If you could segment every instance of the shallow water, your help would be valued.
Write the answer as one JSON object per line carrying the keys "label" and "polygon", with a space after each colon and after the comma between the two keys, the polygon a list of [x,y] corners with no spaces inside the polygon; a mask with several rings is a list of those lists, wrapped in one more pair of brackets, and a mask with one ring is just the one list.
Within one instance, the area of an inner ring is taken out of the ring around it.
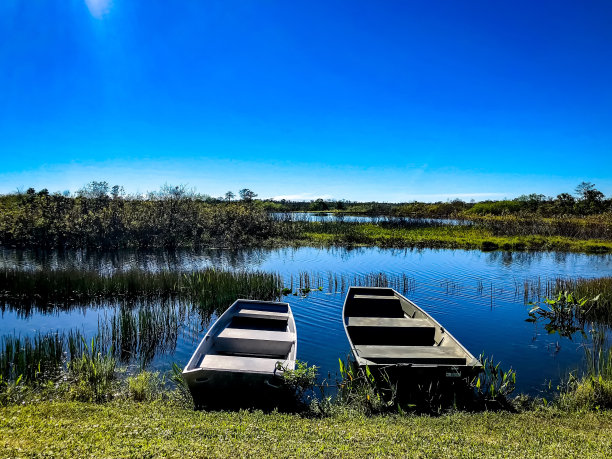
{"label": "shallow water", "polygon": [[[511,366],[517,371],[518,390],[534,394],[543,389],[550,379],[554,383],[568,371],[580,365],[583,358],[582,339],[578,334],[571,339],[548,334],[541,325],[525,322],[529,307],[524,304],[523,281],[561,277],[589,277],[612,276],[612,256],[557,253],[489,252],[455,250],[355,248],[301,248],[186,251],[168,253],[123,251],[111,254],[83,251],[43,253],[6,249],[0,250],[0,266],[16,266],[33,269],[67,267],[98,270],[106,272],[137,267],[154,270],[174,269],[187,271],[212,266],[225,269],[274,271],[282,275],[287,286],[297,287],[300,273],[309,273],[311,287],[321,286],[324,290],[311,292],[306,297],[289,295],[283,298],[292,306],[298,329],[298,358],[320,367],[323,376],[337,372],[339,358],[347,357],[349,348],[342,324],[341,313],[345,292],[329,283],[329,276],[343,277],[346,286],[368,273],[384,273],[388,279],[404,279],[405,295],[431,314],[475,355],[485,352],[507,368]],[[68,311],[56,310],[51,313],[34,312],[27,318],[9,307],[3,312],[0,324],[0,334],[14,333],[21,334],[78,328],[91,335],[96,331],[99,318],[113,313],[117,306],[97,307],[85,305]],[[173,353],[158,355],[152,364],[159,369],[167,369],[172,361],[185,364],[210,323],[191,317],[185,322]]]}

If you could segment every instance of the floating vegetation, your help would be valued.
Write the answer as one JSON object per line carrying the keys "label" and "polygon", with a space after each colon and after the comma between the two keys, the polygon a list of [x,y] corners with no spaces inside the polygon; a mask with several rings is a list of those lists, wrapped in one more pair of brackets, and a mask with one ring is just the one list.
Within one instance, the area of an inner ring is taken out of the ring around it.
{"label": "floating vegetation", "polygon": [[592,304],[598,301],[599,296],[589,299],[585,297],[579,298],[571,292],[563,291],[558,294],[556,298],[544,298],[544,307],[539,304],[531,303],[534,307],[528,312],[529,318],[525,321],[532,322],[536,322],[540,320],[548,320],[544,327],[549,334],[557,333],[561,336],[571,338],[574,333],[581,331],[584,333],[585,324],[589,315]]}

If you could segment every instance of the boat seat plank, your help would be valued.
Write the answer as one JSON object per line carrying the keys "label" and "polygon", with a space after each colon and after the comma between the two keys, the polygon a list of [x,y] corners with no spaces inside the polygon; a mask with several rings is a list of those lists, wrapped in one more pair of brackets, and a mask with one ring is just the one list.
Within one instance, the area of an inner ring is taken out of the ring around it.
{"label": "boat seat plank", "polygon": [[380,327],[389,328],[393,327],[408,328],[417,328],[424,327],[433,329],[434,327],[430,321],[424,319],[400,318],[376,317],[348,317],[347,326],[352,327]]}
{"label": "boat seat plank", "polygon": [[247,308],[242,308],[236,315],[236,317],[254,319],[266,319],[278,321],[282,321],[286,322],[289,317],[289,312],[280,312],[267,310]]}
{"label": "boat seat plank", "polygon": [[278,331],[251,329],[231,328],[227,327],[216,338],[215,343],[215,347],[219,352],[238,353],[257,354],[273,356],[287,355],[296,341],[296,334],[285,331]]}
{"label": "boat seat plank", "polygon": [[355,349],[359,357],[376,362],[389,360],[398,363],[431,364],[465,365],[466,361],[465,356],[459,355],[457,350],[449,347],[439,346],[397,346],[375,345],[356,345]]}
{"label": "boat seat plank", "polygon": [[345,307],[345,315],[349,317],[376,317],[399,318],[404,318],[405,316],[400,299],[394,296],[374,295],[355,295],[347,301]]}
{"label": "boat seat plank", "polygon": [[397,298],[393,295],[381,295],[359,294],[355,294],[354,296],[353,294],[353,299],[358,300],[387,300]]}
{"label": "boat seat plank", "polygon": [[225,339],[232,339],[255,340],[289,342],[295,341],[295,334],[290,332],[251,329],[231,328],[227,327],[218,336],[218,338]]}
{"label": "boat seat plank", "polygon": [[273,374],[278,361],[283,365],[287,365],[286,361],[281,359],[250,357],[225,355],[211,354],[206,354],[199,367],[205,369],[223,371],[229,371],[265,373]]}

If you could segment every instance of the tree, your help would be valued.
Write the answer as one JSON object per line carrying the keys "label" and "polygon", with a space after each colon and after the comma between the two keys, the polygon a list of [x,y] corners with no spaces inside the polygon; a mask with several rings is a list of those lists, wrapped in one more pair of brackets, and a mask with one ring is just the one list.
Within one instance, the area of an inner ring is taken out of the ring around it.
{"label": "tree", "polygon": [[312,201],[309,207],[309,210],[314,211],[324,211],[329,210],[329,206],[328,205],[323,199],[319,198],[314,201]]}
{"label": "tree", "polygon": [[574,197],[568,193],[560,193],[556,198],[555,203],[559,210],[563,213],[570,213],[574,210],[575,201]]}
{"label": "tree", "polygon": [[229,191],[225,193],[225,200],[229,202],[234,198],[235,198],[235,194],[231,191]]}
{"label": "tree", "polygon": [[252,201],[255,197],[259,196],[258,195],[249,189],[245,188],[246,189],[241,189],[239,192],[240,198],[245,201]]}
{"label": "tree", "polygon": [[604,195],[602,192],[596,189],[594,184],[590,182],[581,182],[576,188],[576,192],[579,196],[580,202],[580,208],[583,213],[596,213],[602,210],[602,206]]}
{"label": "tree", "polygon": [[81,189],[77,191],[78,196],[89,198],[98,198],[107,197],[109,190],[109,186],[108,182],[104,181],[92,181],[86,185]]}
{"label": "tree", "polygon": [[123,187],[118,185],[114,185],[111,190],[111,195],[113,199],[117,199],[120,197],[124,196],[125,192]]}

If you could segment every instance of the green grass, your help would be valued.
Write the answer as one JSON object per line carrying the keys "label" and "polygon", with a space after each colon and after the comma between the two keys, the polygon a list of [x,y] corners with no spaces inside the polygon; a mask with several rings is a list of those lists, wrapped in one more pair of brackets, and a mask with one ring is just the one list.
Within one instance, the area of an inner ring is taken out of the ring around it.
{"label": "green grass", "polygon": [[38,404],[0,408],[0,455],[4,457],[27,456],[100,457],[134,456],[141,457],[279,456],[286,457],[321,456],[339,456],[480,457],[487,456],[520,457],[606,457],[612,447],[612,412],[588,413],[567,413],[550,409],[516,414],[487,412],[478,414],[460,413],[437,417],[399,416],[382,416],[366,417],[349,413],[320,419],[287,414],[252,412],[195,412],[168,402],[138,403],[127,402],[103,404],[68,402],[43,402]]}
{"label": "green grass", "polygon": [[304,239],[310,243],[326,245],[359,245],[389,247],[450,248],[492,250],[551,250],[594,253],[612,252],[612,241],[600,239],[583,239],[566,236],[554,235],[496,235],[493,230],[477,225],[446,225],[402,227],[386,227],[374,224],[358,224],[344,223],[335,226],[315,223],[309,223],[303,234]]}

